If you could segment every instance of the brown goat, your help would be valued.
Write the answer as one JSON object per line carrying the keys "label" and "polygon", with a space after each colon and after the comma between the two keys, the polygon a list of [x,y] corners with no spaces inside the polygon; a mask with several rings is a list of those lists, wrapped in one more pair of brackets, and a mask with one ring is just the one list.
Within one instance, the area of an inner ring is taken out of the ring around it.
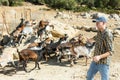
{"label": "brown goat", "polygon": [[[23,67],[26,72],[30,72],[36,68],[38,65],[38,69],[40,69],[38,61],[39,59],[37,53],[34,52],[34,51],[27,49],[23,49],[23,50],[19,52],[17,48],[17,51],[19,55],[19,61],[22,62],[23,62]],[[31,60],[35,61],[35,67],[29,71],[26,70],[27,64],[27,63],[29,59],[33,59]]]}
{"label": "brown goat", "polygon": [[39,28],[42,28],[49,24],[49,22],[47,21],[41,20],[39,23]]}

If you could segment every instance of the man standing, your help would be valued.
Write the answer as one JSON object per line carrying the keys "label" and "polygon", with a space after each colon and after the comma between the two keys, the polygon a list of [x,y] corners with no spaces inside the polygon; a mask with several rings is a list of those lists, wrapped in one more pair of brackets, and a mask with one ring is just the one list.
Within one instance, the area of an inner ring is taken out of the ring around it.
{"label": "man standing", "polygon": [[97,35],[95,36],[91,39],[89,39],[89,41],[93,41],[93,39],[96,43],[95,44],[95,48],[93,57],[93,61],[91,62],[90,67],[87,73],[87,80],[94,80],[94,75],[99,71],[101,76],[101,80],[109,80],[109,69],[110,55],[112,55],[113,49],[112,44],[113,40],[113,36],[111,32],[108,30],[106,26],[107,22],[106,18],[104,17],[99,17],[95,20],[92,21],[95,22],[96,22],[96,26],[98,30]]}

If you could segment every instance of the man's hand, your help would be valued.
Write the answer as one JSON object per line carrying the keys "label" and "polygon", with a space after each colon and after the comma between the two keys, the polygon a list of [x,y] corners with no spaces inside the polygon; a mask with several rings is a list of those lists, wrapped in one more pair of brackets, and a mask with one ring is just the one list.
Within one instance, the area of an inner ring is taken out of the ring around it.
{"label": "man's hand", "polygon": [[93,59],[93,61],[97,62],[102,58],[99,56],[94,56]]}

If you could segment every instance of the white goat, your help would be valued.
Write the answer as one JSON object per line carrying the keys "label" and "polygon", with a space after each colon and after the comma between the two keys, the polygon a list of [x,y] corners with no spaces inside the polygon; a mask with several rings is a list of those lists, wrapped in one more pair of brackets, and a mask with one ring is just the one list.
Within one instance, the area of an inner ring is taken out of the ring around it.
{"label": "white goat", "polygon": [[[95,42],[93,43],[87,42],[85,45],[81,46],[82,45],[77,46],[76,45],[73,49],[76,54],[75,57],[75,59],[80,58],[78,57],[82,55],[86,57],[86,64],[87,66],[87,61],[89,57],[90,59],[92,55],[90,54],[93,52],[94,48]],[[73,61],[72,59],[71,65],[73,65]]]}
{"label": "white goat", "polygon": [[[61,62],[61,57],[65,55],[66,55],[70,58],[68,59],[72,62],[70,63],[72,67],[74,63],[73,61],[79,58],[80,55],[81,57],[81,55],[86,57],[86,66],[87,64],[87,59],[91,57],[91,54],[94,49],[94,47],[95,43],[88,43],[87,41],[86,45],[79,45],[71,47],[68,47],[67,49],[67,47],[60,50],[58,58],[58,62]],[[71,56],[72,56],[72,57],[71,58]]]}
{"label": "white goat", "polygon": [[16,48],[8,47],[4,49],[2,55],[0,55],[0,64],[2,68],[3,68],[8,65],[9,62],[12,62],[15,67],[14,60],[14,54],[18,59],[18,54],[16,54],[17,52]]}

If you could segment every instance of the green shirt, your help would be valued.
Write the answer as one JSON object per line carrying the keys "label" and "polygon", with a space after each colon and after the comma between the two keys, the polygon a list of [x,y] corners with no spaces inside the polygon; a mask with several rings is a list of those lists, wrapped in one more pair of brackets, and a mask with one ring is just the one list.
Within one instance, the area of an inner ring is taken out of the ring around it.
{"label": "green shirt", "polygon": [[[106,53],[106,52],[110,52],[112,56],[113,48],[113,43],[112,45],[113,40],[113,36],[111,32],[106,28],[103,32],[99,31],[98,31],[96,36],[94,36],[94,40],[96,41],[94,53],[94,56],[100,55]],[[109,65],[110,60],[110,56],[105,58],[99,59],[101,60],[96,63],[98,64],[108,64]]]}

